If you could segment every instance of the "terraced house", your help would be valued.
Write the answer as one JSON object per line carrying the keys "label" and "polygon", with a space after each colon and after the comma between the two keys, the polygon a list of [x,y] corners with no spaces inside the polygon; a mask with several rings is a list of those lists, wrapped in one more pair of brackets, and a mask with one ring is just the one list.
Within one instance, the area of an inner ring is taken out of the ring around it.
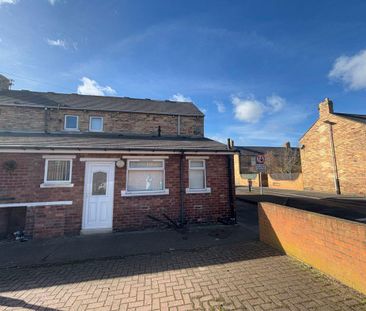
{"label": "terraced house", "polygon": [[214,222],[234,216],[232,178],[232,151],[225,145],[204,137],[204,115],[193,103],[112,97],[92,96],[9,90],[9,82],[2,76],[0,96],[0,231],[4,234],[20,227],[35,238],[136,229],[158,225],[162,220],[180,224],[202,222]]}

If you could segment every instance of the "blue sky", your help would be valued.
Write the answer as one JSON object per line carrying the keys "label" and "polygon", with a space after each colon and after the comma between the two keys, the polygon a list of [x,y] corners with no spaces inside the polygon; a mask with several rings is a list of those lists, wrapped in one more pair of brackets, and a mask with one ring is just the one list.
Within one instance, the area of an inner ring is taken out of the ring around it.
{"label": "blue sky", "polygon": [[221,140],[232,137],[237,145],[281,145],[288,140],[295,146],[300,136],[317,119],[317,104],[326,96],[334,101],[335,111],[365,114],[366,76],[366,1],[317,1],[275,0],[271,1],[217,0],[135,0],[131,1],[27,0],[0,0],[0,72],[16,81],[14,89],[125,96],[142,98],[192,100],[206,113],[206,136]]}

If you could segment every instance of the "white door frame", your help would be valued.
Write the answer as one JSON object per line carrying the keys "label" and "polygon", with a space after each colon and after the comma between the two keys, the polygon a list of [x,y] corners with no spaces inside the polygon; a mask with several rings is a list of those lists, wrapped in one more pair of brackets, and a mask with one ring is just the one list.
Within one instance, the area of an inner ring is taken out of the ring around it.
{"label": "white door frame", "polygon": [[[108,232],[112,232],[113,228],[113,221],[114,199],[114,193],[115,171],[115,160],[111,161],[107,159],[94,159],[91,161],[85,161],[85,165],[84,184],[83,199],[82,224],[81,234],[104,233]],[[112,168],[111,172],[108,177],[112,181],[111,186],[112,197],[111,216],[111,226],[107,228],[86,228],[87,203],[87,199],[88,194],[87,192],[88,188],[88,184],[90,181],[91,176],[90,174],[92,165],[108,165]]]}

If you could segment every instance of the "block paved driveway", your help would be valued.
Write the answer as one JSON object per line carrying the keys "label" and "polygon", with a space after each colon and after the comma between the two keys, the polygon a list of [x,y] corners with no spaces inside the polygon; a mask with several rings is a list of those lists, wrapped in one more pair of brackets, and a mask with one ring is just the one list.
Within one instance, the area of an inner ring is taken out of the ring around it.
{"label": "block paved driveway", "polygon": [[330,279],[302,264],[257,241],[243,242],[198,249],[163,252],[159,254],[130,256],[124,258],[92,261],[37,267],[0,269],[0,310],[179,310],[357,310],[366,310],[366,297]]}

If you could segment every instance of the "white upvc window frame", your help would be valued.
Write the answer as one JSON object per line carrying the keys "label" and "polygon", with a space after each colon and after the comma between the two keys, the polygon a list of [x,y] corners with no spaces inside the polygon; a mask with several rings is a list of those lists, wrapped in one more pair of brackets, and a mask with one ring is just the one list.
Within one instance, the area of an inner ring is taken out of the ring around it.
{"label": "white upvc window frame", "polygon": [[[169,195],[169,191],[170,190],[165,187],[166,186],[165,177],[166,177],[165,170],[165,161],[164,157],[159,158],[153,157],[155,158],[141,158],[135,157],[137,158],[129,158],[127,159],[126,170],[126,190],[122,190],[121,192],[121,196],[144,196],[165,195]],[[149,170],[163,171],[163,189],[161,190],[140,190],[136,191],[132,190],[128,190],[128,186],[129,182],[128,178],[130,170],[135,171],[144,171]],[[130,165],[131,162],[135,162],[138,161],[144,161],[161,162],[163,167],[141,168],[131,168]]]}
{"label": "white upvc window frame", "polygon": [[[104,132],[104,117],[100,116],[90,116],[89,119],[89,132]],[[93,130],[91,126],[92,126],[92,120],[93,118],[97,118],[101,119],[101,130]]]}
{"label": "white upvc window frame", "polygon": [[[191,157],[189,158],[188,159],[188,182],[189,184],[187,189],[186,187],[186,193],[191,194],[207,193],[211,193],[211,188],[209,187],[207,187],[207,173],[206,162],[206,158],[195,158]],[[200,189],[195,189],[191,188],[190,183],[190,178],[189,178],[191,170],[199,170],[204,172],[204,188]],[[203,166],[201,167],[192,167],[191,164],[192,161],[199,161],[203,162]]]}
{"label": "white upvc window frame", "polygon": [[[66,114],[65,116],[64,114],[64,130],[67,131],[79,131],[79,116],[77,115]],[[67,117],[76,117],[77,119],[77,128],[69,128],[65,125],[67,124],[66,121]]]}
{"label": "white upvc window frame", "polygon": [[[45,160],[44,173],[44,182],[39,186],[42,188],[50,188],[69,187],[73,187],[74,185],[72,182],[72,175],[73,159],[77,156],[71,155],[59,155],[61,156],[53,155],[49,155],[47,156],[42,156]],[[70,163],[70,167],[69,180],[61,181],[51,180],[47,180],[48,170],[48,165],[49,161],[69,161]]]}

